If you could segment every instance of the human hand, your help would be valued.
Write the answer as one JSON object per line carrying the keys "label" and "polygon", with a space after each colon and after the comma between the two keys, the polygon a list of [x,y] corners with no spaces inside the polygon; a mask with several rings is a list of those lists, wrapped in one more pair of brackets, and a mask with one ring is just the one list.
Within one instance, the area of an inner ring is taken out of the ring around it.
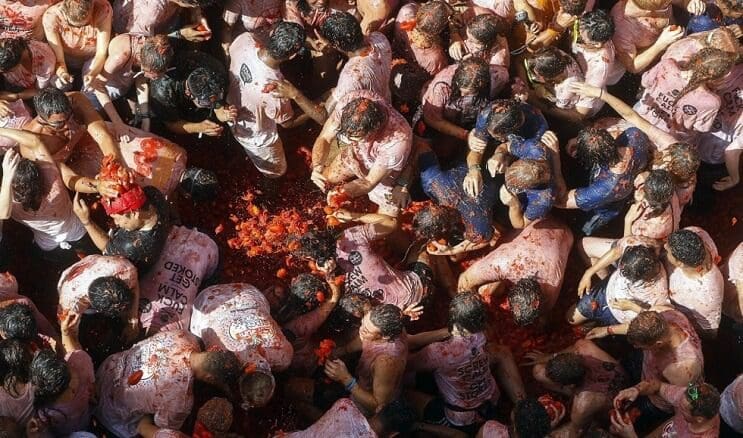
{"label": "human hand", "polygon": [[79,193],[75,193],[73,200],[73,211],[83,224],[84,225],[89,224],[90,220],[90,214],[89,209],[84,199],[81,199]]}
{"label": "human hand", "polygon": [[[353,216],[351,212],[345,209],[340,208],[335,211],[332,215],[334,217],[341,223],[347,223],[353,221]],[[334,196],[337,194],[335,191],[330,191],[328,197]]]}
{"label": "human hand", "polygon": [[186,40],[192,42],[199,42],[206,41],[210,39],[212,35],[212,31],[203,23],[194,24],[184,27],[179,30],[180,35]]}
{"label": "human hand", "polygon": [[59,66],[56,71],[56,75],[59,80],[63,86],[71,85],[74,79],[72,75],[70,75],[65,66]]}
{"label": "human hand", "polygon": [[702,0],[690,0],[687,5],[687,12],[693,15],[701,15],[705,13],[706,9],[706,3]]}
{"label": "human hand", "polygon": [[592,280],[592,276],[590,272],[586,271],[583,275],[579,283],[578,288],[578,297],[581,298],[586,292],[590,291],[591,287]]}
{"label": "human hand", "polygon": [[614,407],[618,410],[623,410],[624,405],[634,402],[640,395],[638,387],[632,387],[621,390],[614,399],[613,402]]}
{"label": "human hand", "polygon": [[21,156],[13,149],[8,149],[3,157],[2,165],[3,175],[2,177],[3,181],[12,182],[13,178],[14,177],[21,160]]}
{"label": "human hand", "polygon": [[346,365],[341,359],[335,359],[326,361],[324,371],[327,377],[334,381],[339,383],[345,386],[351,382],[353,378],[348,371]]}
{"label": "human hand", "polygon": [[740,39],[743,35],[743,30],[740,24],[732,24],[734,25],[730,25],[726,26],[727,29],[731,31],[736,39]]}
{"label": "human hand", "polygon": [[452,59],[456,61],[462,60],[464,56],[467,52],[465,45],[462,41],[456,41],[449,46],[448,52]]}
{"label": "human hand", "polygon": [[274,87],[275,87],[272,93],[275,97],[288,99],[295,100],[300,93],[298,89],[290,82],[286,80],[281,80],[277,81],[273,81]]}
{"label": "human hand", "polygon": [[542,136],[540,140],[542,144],[550,150],[557,152],[559,151],[559,140],[556,134],[552,131],[548,130]]}
{"label": "human hand", "polygon": [[139,327],[140,327],[138,318],[131,318],[127,323],[122,332],[122,335],[125,345],[131,345],[136,341],[139,336]]}
{"label": "human hand", "polygon": [[659,47],[666,48],[673,43],[683,38],[684,34],[684,28],[680,26],[676,25],[671,25],[665,27],[656,41]]}
{"label": "human hand", "polygon": [[574,93],[585,97],[594,98],[599,98],[603,93],[602,89],[588,84],[583,82],[575,81],[571,81],[568,85],[569,90]]}
{"label": "human hand", "polygon": [[215,114],[218,120],[225,123],[231,123],[235,121],[238,114],[238,110],[236,106],[232,105],[228,105],[215,109]]}
{"label": "human hand", "polygon": [[591,340],[594,339],[600,339],[606,337],[610,335],[608,328],[609,327],[594,327],[585,335],[585,339]]}
{"label": "human hand", "polygon": [[419,319],[422,314],[424,309],[422,305],[421,306],[420,302],[411,304],[402,310],[402,314],[409,317],[411,321],[415,321]]}
{"label": "human hand", "polygon": [[98,194],[104,197],[111,198],[115,198],[119,195],[119,191],[117,190],[118,182],[109,180],[95,180],[95,188]]}
{"label": "human hand", "polygon": [[391,193],[392,198],[392,202],[400,208],[405,209],[409,205],[410,199],[410,195],[408,191],[407,187],[396,184]]}
{"label": "human hand", "polygon": [[65,317],[60,323],[60,327],[61,333],[74,339],[78,339],[79,329],[79,324],[81,320],[81,315],[75,312],[69,311]]}
{"label": "human hand", "polygon": [[724,191],[732,188],[738,185],[739,181],[734,180],[731,176],[727,176],[717,181],[713,184],[713,188],[718,191]]}
{"label": "human hand", "polygon": [[14,115],[14,113],[9,107],[8,101],[0,99],[0,117],[8,117]]}
{"label": "human hand", "polygon": [[464,179],[463,184],[463,188],[466,194],[472,198],[476,198],[480,193],[482,189],[483,185],[483,181],[481,172],[479,168],[477,169],[471,169],[468,173]]}
{"label": "human hand", "polygon": [[504,173],[507,167],[508,163],[508,158],[505,153],[497,152],[487,161],[486,166],[491,176],[495,177],[496,174],[500,174]]}
{"label": "human hand", "polygon": [[500,200],[503,204],[503,205],[508,206],[512,204],[517,198],[512,194],[508,190],[505,185],[502,185],[499,192],[499,196]]}
{"label": "human hand", "polygon": [[204,121],[197,123],[195,133],[203,134],[209,136],[218,136],[222,134],[223,128],[221,125],[210,120],[204,120]]}
{"label": "human hand", "polygon": [[629,417],[625,418],[625,416],[618,413],[618,411],[614,411],[616,414],[610,416],[611,425],[610,430],[613,434],[617,435],[623,438],[637,438],[632,421]]}
{"label": "human hand", "polygon": [[468,134],[467,140],[468,146],[470,150],[476,153],[483,153],[487,146],[487,141],[480,138],[475,134],[475,130],[473,128]]}
{"label": "human hand", "polygon": [[321,191],[325,192],[327,187],[327,180],[322,173],[323,169],[321,166],[314,166],[311,174],[310,179]]}
{"label": "human hand", "polygon": [[521,366],[531,366],[539,364],[543,364],[549,361],[549,360],[552,355],[544,353],[538,350],[532,350],[525,353],[523,357],[524,357],[525,361],[522,361]]}

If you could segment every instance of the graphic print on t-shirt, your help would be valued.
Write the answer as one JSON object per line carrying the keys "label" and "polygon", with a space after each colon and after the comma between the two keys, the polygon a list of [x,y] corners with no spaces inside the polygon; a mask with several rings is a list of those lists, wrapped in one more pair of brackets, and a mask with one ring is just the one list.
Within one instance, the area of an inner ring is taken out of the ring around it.
{"label": "graphic print on t-shirt", "polygon": [[252,74],[247,64],[243,63],[241,66],[240,72],[240,76],[242,80],[245,84],[248,84],[252,82]]}
{"label": "graphic print on t-shirt", "polygon": [[487,376],[490,372],[489,363],[489,358],[481,349],[472,347],[471,352],[471,360],[465,365],[458,368],[457,371],[460,381],[465,382],[469,382],[469,387],[467,391],[458,393],[458,398],[463,401],[469,401],[480,397],[489,387],[489,381]]}
{"label": "graphic print on t-shirt", "polygon": [[361,266],[364,257],[357,251],[352,251],[349,255],[348,260],[353,266],[351,272],[346,275],[345,282],[345,290],[350,293],[363,295],[381,301],[384,297],[384,292],[380,289],[372,291],[366,286],[368,280],[362,271]]}
{"label": "graphic print on t-shirt", "polygon": [[[157,301],[161,303],[162,307],[157,309],[158,315],[157,317],[163,324],[176,319],[183,313],[188,303],[188,293],[184,290],[194,286],[198,287],[202,279],[185,265],[170,261],[166,261],[163,266],[164,270],[173,272],[167,280],[158,284],[157,289]],[[140,311],[143,313],[149,313],[152,309],[152,303],[148,299],[144,297],[140,299]]]}

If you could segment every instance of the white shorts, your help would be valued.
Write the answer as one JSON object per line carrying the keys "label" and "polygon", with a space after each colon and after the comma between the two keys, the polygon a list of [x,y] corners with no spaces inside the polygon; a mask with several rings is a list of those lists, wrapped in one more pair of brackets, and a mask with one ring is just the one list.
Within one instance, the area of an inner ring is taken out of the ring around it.
{"label": "white shorts", "polygon": [[261,144],[256,144],[255,138],[248,138],[235,136],[235,138],[242,147],[257,169],[265,176],[269,178],[278,178],[285,174],[287,168],[287,164],[282,142],[277,132],[268,137],[266,141]]}

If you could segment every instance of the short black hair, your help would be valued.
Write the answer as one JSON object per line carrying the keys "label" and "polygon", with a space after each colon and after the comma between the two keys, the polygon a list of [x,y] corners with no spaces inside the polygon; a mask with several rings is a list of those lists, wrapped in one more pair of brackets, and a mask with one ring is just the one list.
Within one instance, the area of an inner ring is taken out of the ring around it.
{"label": "short black hair", "polygon": [[213,171],[196,167],[188,167],[185,171],[181,178],[179,186],[185,192],[189,194],[194,201],[201,202],[211,201],[216,198],[219,187],[219,183],[216,175]]}
{"label": "short black hair", "polygon": [[2,38],[0,41],[0,72],[6,72],[19,64],[24,50],[27,48],[27,44],[23,38]]}
{"label": "short black hair", "polygon": [[403,59],[394,59],[392,65],[389,86],[393,97],[401,103],[412,103],[416,105],[420,103],[422,87],[430,81],[431,75],[417,63],[409,62]]}
{"label": "short black hair", "polygon": [[320,33],[335,47],[344,52],[352,52],[361,48],[364,43],[364,36],[362,32],[360,24],[354,16],[347,12],[335,12],[328,17],[320,26]]}
{"label": "short black hair", "polygon": [[449,207],[432,204],[426,206],[415,214],[412,223],[413,230],[416,237],[428,240],[433,240],[444,239],[448,240],[458,233],[461,233],[462,223],[461,213],[457,210]]}
{"label": "short black hair", "polygon": [[129,306],[133,296],[131,288],[122,279],[112,276],[98,277],[90,283],[88,290],[88,295],[91,304],[91,308],[98,312],[110,317],[119,317]]}
{"label": "short black hair", "polygon": [[[721,402],[720,392],[713,386],[707,383],[693,384],[687,391],[687,399],[690,404],[690,413],[696,417],[702,417],[707,419],[711,419],[718,415]],[[695,390],[696,388],[697,397],[693,398],[689,396],[689,393]]]}
{"label": "short black hair", "polygon": [[266,49],[269,55],[276,60],[283,61],[288,59],[300,51],[304,46],[306,34],[303,26],[293,22],[283,21],[279,21],[273,26],[266,45]]}
{"label": "short black hair", "polygon": [[421,32],[428,35],[439,35],[446,30],[449,22],[450,8],[446,2],[439,0],[431,0],[420,5],[416,15],[416,29]]}
{"label": "short black hair", "polygon": [[6,339],[15,339],[27,341],[32,339],[38,335],[38,331],[35,316],[32,308],[28,305],[20,303],[14,303],[7,306],[0,308],[0,330]]}
{"label": "short black hair", "polygon": [[381,335],[386,338],[395,339],[401,335],[404,329],[403,318],[402,311],[397,307],[391,304],[382,304],[371,309],[370,316],[370,320],[376,327],[380,329]]}
{"label": "short black hair", "polygon": [[298,256],[310,258],[320,265],[324,265],[327,261],[335,259],[337,255],[336,250],[336,238],[335,233],[326,230],[324,231],[310,231],[303,235],[298,240],[299,247],[293,253]]}
{"label": "short black hair", "polygon": [[703,240],[694,232],[690,230],[678,230],[670,235],[668,239],[668,245],[674,258],[675,258],[685,265],[691,267],[697,267],[703,265],[706,255],[706,249]]}
{"label": "short black hair", "polygon": [[569,58],[561,51],[554,47],[550,46],[540,48],[532,54],[531,59],[534,71],[548,80],[556,77],[564,72],[568,65]]}
{"label": "short black hair", "polygon": [[140,61],[141,67],[158,73],[165,73],[172,63],[174,56],[174,50],[168,37],[164,35],[155,35],[146,38],[144,43],[140,51]]}
{"label": "short black hair", "polygon": [[545,369],[545,373],[549,379],[561,385],[577,385],[582,382],[586,374],[587,370],[581,356],[574,353],[559,353],[547,362]]}
{"label": "short black hair", "polygon": [[560,7],[567,13],[574,16],[579,16],[585,11],[587,0],[559,0]]}
{"label": "short black hair", "polygon": [[221,100],[224,94],[226,85],[224,77],[219,72],[209,68],[199,67],[189,74],[186,81],[192,97],[202,100],[212,99]]}
{"label": "short black hair", "polygon": [[11,184],[12,189],[13,199],[20,204],[24,211],[38,211],[42,203],[44,192],[44,183],[42,175],[38,166],[35,162],[25,158],[21,158]]}
{"label": "short black hair", "polygon": [[459,62],[454,72],[451,82],[451,96],[450,101],[454,101],[461,96],[461,90],[464,88],[477,91],[477,96],[484,98],[489,98],[491,85],[490,65],[484,60],[478,57],[471,57]]}
{"label": "short black hair", "polygon": [[72,110],[72,105],[67,95],[63,92],[53,87],[47,87],[38,91],[36,95],[33,98],[34,107],[38,115],[47,120],[51,115],[60,113],[63,114],[69,114]]}
{"label": "short black hair", "polygon": [[94,0],[63,0],[62,7],[64,12],[64,16],[76,22],[79,22],[85,18],[86,18],[90,11],[94,6]]}
{"label": "short black hair", "polygon": [[483,45],[486,49],[490,49],[495,44],[498,36],[505,33],[508,26],[502,18],[497,15],[491,14],[479,14],[467,25],[467,31],[476,38],[479,43]]}
{"label": "short black hair", "polygon": [[448,323],[450,332],[456,325],[472,334],[484,331],[486,327],[487,317],[486,308],[479,295],[474,292],[463,292],[456,295],[452,300],[449,307],[449,318]]}
{"label": "short black hair", "polygon": [[622,275],[631,282],[647,282],[656,278],[660,272],[661,266],[657,256],[652,248],[642,245],[637,245],[626,248],[619,262],[619,269]]}
{"label": "short black hair", "polygon": [[204,367],[203,371],[209,375],[210,379],[207,383],[211,384],[227,392],[241,376],[242,372],[242,368],[235,354],[230,351],[218,350],[216,351],[205,351],[206,357],[204,361]]}
{"label": "short black hair", "polygon": [[243,401],[247,403],[252,407],[261,407],[268,403],[274,393],[275,387],[275,380],[271,372],[255,371],[256,372],[244,373],[240,376],[238,385],[240,394]]}
{"label": "short black hair", "polygon": [[331,332],[337,333],[341,333],[351,328],[357,328],[367,308],[373,307],[373,302],[371,298],[365,295],[357,294],[344,294],[340,299],[338,303],[328,318],[328,327]]}
{"label": "short black hair", "polygon": [[605,168],[609,167],[617,163],[620,159],[617,142],[607,130],[590,127],[580,131],[576,139],[576,157],[581,164],[586,168],[590,169],[594,166]]}
{"label": "short black hair", "polygon": [[612,39],[615,31],[613,20],[609,14],[606,11],[599,9],[587,12],[581,16],[579,23],[580,29],[585,30],[587,37],[594,42],[603,43]]}
{"label": "short black hair", "polygon": [[71,374],[67,364],[64,360],[59,359],[53,351],[49,349],[45,349],[38,352],[32,361],[29,371],[30,377],[30,381],[34,389],[34,405],[40,407],[52,402],[68,388],[71,378]]}
{"label": "short black hair", "polygon": [[660,213],[668,207],[672,200],[676,187],[670,172],[663,169],[656,169],[650,171],[644,183],[644,191],[645,199],[652,209]]}
{"label": "short black hair", "polygon": [[414,411],[407,403],[400,399],[397,399],[387,404],[379,411],[377,415],[385,430],[404,433],[408,432],[412,426],[416,421],[416,416]]}
{"label": "short black hair", "polygon": [[642,311],[630,322],[627,333],[627,338],[630,343],[636,346],[646,346],[651,345],[661,340],[663,336],[667,333],[668,327],[667,322],[660,313],[653,311]]}
{"label": "short black hair", "polygon": [[33,357],[30,347],[28,343],[17,339],[2,339],[0,342],[0,384],[5,391],[15,396],[17,384],[24,384],[28,382],[29,378],[29,367]]}
{"label": "short black hair", "polygon": [[350,101],[342,109],[339,132],[348,135],[366,135],[371,133],[383,126],[387,119],[387,113],[384,107],[379,103],[373,100],[363,97],[359,97]]}
{"label": "short black hair", "polygon": [[540,315],[540,311],[543,298],[540,284],[535,277],[532,276],[521,279],[515,283],[508,293],[508,299],[509,307],[515,322],[519,325],[523,326],[533,323]]}
{"label": "short black hair", "polygon": [[514,133],[521,127],[525,120],[525,117],[518,102],[511,99],[499,99],[492,102],[490,113],[487,119],[487,129],[489,133],[504,136]]}
{"label": "short black hair", "polygon": [[301,313],[305,313],[318,307],[321,303],[317,293],[320,292],[329,298],[328,293],[329,293],[327,283],[315,275],[308,273],[302,273],[292,279],[289,290],[290,292],[287,303],[290,308]]}
{"label": "short black hair", "polygon": [[514,424],[515,430],[519,437],[526,438],[543,438],[549,435],[551,428],[551,423],[549,415],[544,406],[537,400],[533,398],[526,398],[517,402],[514,408]]}

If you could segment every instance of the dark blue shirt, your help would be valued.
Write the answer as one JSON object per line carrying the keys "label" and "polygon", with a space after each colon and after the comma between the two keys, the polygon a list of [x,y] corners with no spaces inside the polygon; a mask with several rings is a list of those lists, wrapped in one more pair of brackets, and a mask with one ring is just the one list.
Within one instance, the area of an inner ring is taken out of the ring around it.
{"label": "dark blue shirt", "polygon": [[[524,211],[524,216],[531,221],[546,217],[552,208],[555,200],[555,191],[553,179],[546,188],[540,189],[528,189],[515,193],[518,197]],[[539,141],[517,141],[510,144],[510,154],[519,159],[552,161],[545,146]]]}
{"label": "dark blue shirt", "polygon": [[690,34],[707,31],[719,28],[719,27],[737,24],[743,24],[743,18],[735,18],[724,16],[718,7],[714,4],[708,3],[704,14],[700,15],[694,15],[690,16],[687,27],[687,33]]}
{"label": "dark blue shirt", "polygon": [[[524,122],[517,132],[513,133],[508,136],[508,141],[510,141],[512,151],[518,150],[522,147],[530,148],[539,144],[542,136],[548,129],[548,125],[546,120],[542,114],[537,109],[530,105],[525,103],[519,103],[519,107],[524,115]],[[488,133],[487,126],[487,122],[493,106],[489,105],[478,114],[475,130],[475,135],[481,139],[490,142],[494,138]]]}

